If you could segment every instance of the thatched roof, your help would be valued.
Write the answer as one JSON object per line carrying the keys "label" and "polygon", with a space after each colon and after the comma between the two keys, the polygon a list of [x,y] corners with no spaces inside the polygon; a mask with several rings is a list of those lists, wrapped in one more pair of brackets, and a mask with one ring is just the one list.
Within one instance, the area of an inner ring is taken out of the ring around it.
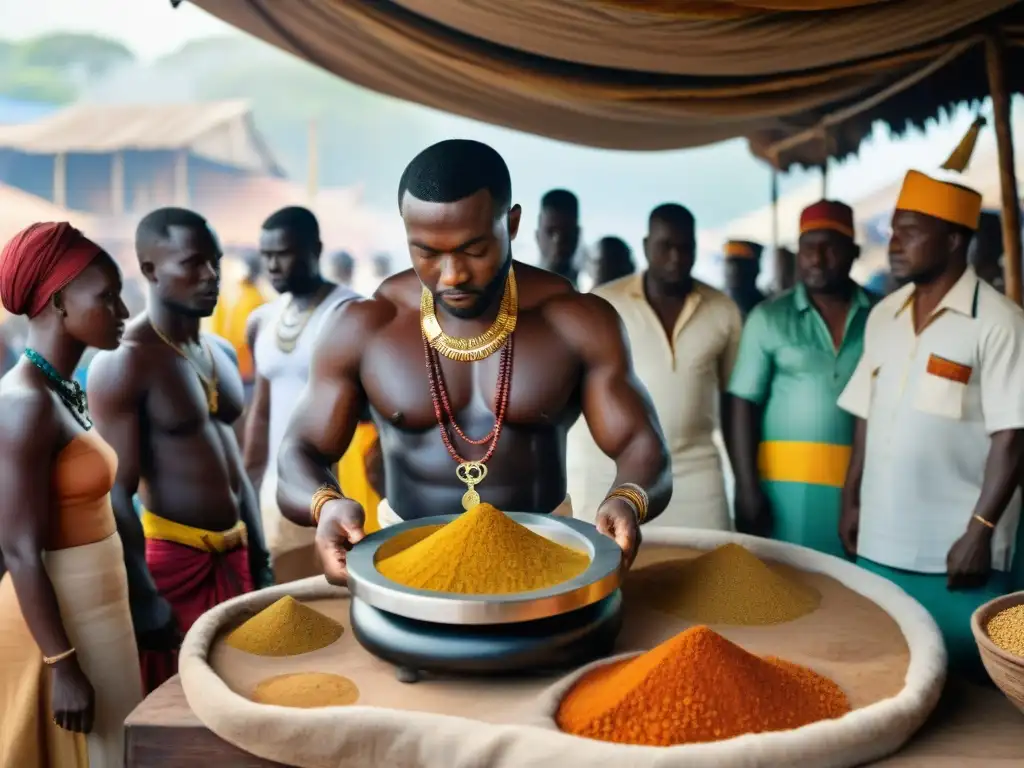
{"label": "thatched roof", "polygon": [[[823,116],[882,93],[909,77],[923,80],[832,134],[838,154],[855,150],[873,119],[885,119],[895,128],[924,121],[944,105],[985,96],[989,90],[977,44],[980,34],[998,29],[1013,40],[1024,40],[1024,14],[1020,0],[537,0],[498,3],[475,0],[290,0],[286,3],[263,0],[191,0],[219,18],[359,85],[446,111],[566,141],[606,148],[644,150],[690,147],[740,136],[754,136],[756,149],[819,122]],[[782,157],[782,164],[817,161],[811,146]],[[1014,88],[1024,85],[1018,49],[1008,69]]]}

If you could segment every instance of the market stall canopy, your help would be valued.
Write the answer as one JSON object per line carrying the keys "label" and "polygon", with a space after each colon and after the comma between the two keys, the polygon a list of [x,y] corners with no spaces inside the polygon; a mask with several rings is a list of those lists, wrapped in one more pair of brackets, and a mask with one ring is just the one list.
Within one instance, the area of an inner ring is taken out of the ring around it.
{"label": "market stall canopy", "polygon": [[[562,140],[603,148],[649,150],[690,147],[750,135],[757,150],[820,122],[821,118],[913,79],[896,104],[862,114],[896,123],[933,116],[941,104],[988,95],[983,56],[976,51],[983,33],[998,30],[1012,39],[1024,41],[1024,8],[1019,0],[672,0],[364,0],[193,0],[194,4],[237,27],[355,83],[371,89],[456,114]],[[1013,86],[1024,85],[1024,50],[1015,49],[1008,69]],[[864,133],[859,130],[836,136],[838,152],[855,150]],[[779,163],[814,161],[794,150]]]}
{"label": "market stall canopy", "polygon": [[0,126],[0,148],[31,154],[60,154],[65,153],[106,154],[127,150],[152,151],[187,149],[198,156],[227,165],[276,176],[284,175],[253,122],[250,106],[243,99],[182,104],[154,105],[116,105],[97,103],[79,103],[30,123]]}

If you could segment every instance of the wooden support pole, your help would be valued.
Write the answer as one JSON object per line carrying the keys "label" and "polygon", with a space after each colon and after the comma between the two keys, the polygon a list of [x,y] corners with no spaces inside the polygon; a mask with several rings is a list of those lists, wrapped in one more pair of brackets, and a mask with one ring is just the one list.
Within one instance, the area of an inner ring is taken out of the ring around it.
{"label": "wooden support pole", "polygon": [[1006,79],[1004,50],[1002,38],[994,34],[986,37],[986,61],[989,84],[993,107],[999,162],[1002,209],[1001,216],[1004,246],[1003,260],[1005,291],[1007,297],[1020,305],[1022,300],[1022,252],[1020,203],[1015,172],[1015,163],[1011,124],[1011,99]]}
{"label": "wooden support pole", "polygon": [[126,199],[125,188],[125,177],[124,156],[122,152],[118,151],[111,156],[111,182],[110,186],[111,204],[111,213],[115,216],[119,216],[125,213],[125,203]]}
{"label": "wooden support pole", "polygon": [[778,251],[779,245],[779,213],[778,208],[779,194],[778,171],[773,165],[771,176],[771,193],[772,217],[771,221],[772,243],[773,253]]}
{"label": "wooden support pole", "polygon": [[67,208],[67,156],[63,153],[59,153],[54,156],[53,171],[53,201],[56,206],[63,208]]}
{"label": "wooden support pole", "polygon": [[176,206],[184,207],[188,207],[190,203],[189,153],[189,149],[181,149],[176,153],[174,168],[174,188],[173,192]]}
{"label": "wooden support pole", "polygon": [[319,129],[318,120],[314,117],[308,122],[307,157],[307,192],[308,202],[311,206],[315,203],[319,188]]}

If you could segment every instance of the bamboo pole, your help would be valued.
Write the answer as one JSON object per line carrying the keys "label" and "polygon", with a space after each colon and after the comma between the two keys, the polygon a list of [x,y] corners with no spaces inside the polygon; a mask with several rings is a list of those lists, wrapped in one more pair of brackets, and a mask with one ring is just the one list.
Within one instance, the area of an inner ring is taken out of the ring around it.
{"label": "bamboo pole", "polygon": [[993,109],[998,151],[1002,209],[1001,216],[1004,246],[1003,264],[1006,296],[1020,305],[1022,300],[1022,284],[1021,280],[1022,252],[1020,203],[1015,172],[1015,163],[1011,124],[1011,102],[1006,78],[1003,40],[994,34],[986,37],[986,64]]}

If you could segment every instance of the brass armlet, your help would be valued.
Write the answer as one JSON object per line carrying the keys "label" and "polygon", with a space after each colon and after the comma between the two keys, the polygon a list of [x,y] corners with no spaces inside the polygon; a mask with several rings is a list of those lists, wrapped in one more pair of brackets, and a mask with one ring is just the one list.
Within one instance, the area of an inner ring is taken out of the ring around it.
{"label": "brass armlet", "polygon": [[625,483],[613,489],[607,496],[605,500],[617,498],[627,502],[633,509],[637,519],[637,524],[642,524],[647,518],[649,503],[649,498],[645,490],[638,485],[631,483]]}
{"label": "brass armlet", "polygon": [[43,663],[48,666],[54,665],[70,657],[76,653],[76,649],[72,647],[67,650],[52,657],[43,656]]}
{"label": "brass armlet", "polygon": [[344,498],[341,492],[337,489],[325,484],[315,491],[310,502],[310,510],[311,518],[315,526],[319,524],[322,508],[328,501],[335,500],[339,500]]}

